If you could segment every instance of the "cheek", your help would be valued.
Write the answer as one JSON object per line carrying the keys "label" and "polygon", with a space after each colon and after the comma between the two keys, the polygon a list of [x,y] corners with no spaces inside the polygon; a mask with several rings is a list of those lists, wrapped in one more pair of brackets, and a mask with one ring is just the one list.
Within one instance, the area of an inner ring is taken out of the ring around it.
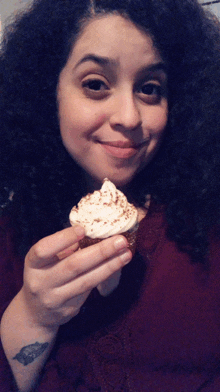
{"label": "cheek", "polygon": [[66,132],[71,133],[76,133],[76,136],[80,137],[92,134],[94,132],[100,128],[105,123],[107,119],[107,115],[104,114],[97,111],[97,108],[87,107],[83,101],[81,105],[78,101],[77,105],[75,104],[71,105],[67,103],[67,104],[60,108],[60,120],[61,134]]}
{"label": "cheek", "polygon": [[97,112],[92,112],[90,115],[85,118],[85,120],[84,125],[87,130],[89,134],[93,134],[94,132],[98,130],[105,124],[107,120],[107,116],[105,114],[95,113]]}
{"label": "cheek", "polygon": [[156,138],[160,138],[162,135],[165,129],[167,124],[168,114],[167,108],[163,108],[161,109],[152,111],[151,115],[148,119],[148,123],[149,127],[151,130],[151,134]]}
{"label": "cheek", "polygon": [[101,114],[94,110],[83,105],[78,104],[76,105],[65,102],[65,104],[60,105],[59,109],[60,127],[61,138],[66,149],[74,159],[75,157],[78,160],[81,155],[86,156],[89,152],[91,145],[90,141],[91,141],[93,137],[95,138],[96,131],[102,127],[108,117],[102,113]]}

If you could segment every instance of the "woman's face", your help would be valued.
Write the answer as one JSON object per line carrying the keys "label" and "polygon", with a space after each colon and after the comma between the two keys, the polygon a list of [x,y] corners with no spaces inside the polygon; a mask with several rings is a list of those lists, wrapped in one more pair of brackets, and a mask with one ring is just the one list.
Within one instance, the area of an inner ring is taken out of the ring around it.
{"label": "woman's face", "polygon": [[74,160],[84,169],[95,182],[101,182],[106,176],[118,186],[124,186],[153,158],[160,144],[167,121],[168,109],[166,89],[167,78],[164,64],[149,35],[140,30],[130,21],[120,16],[114,15],[108,15],[91,21],[86,27],[74,46],[71,54],[59,77],[58,88],[58,107],[61,136],[65,147]]}

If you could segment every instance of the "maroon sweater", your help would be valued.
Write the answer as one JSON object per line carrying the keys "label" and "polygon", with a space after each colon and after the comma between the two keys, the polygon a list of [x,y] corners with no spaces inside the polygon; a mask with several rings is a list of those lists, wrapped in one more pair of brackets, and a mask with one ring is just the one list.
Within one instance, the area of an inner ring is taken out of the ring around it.
{"label": "maroon sweater", "polygon": [[[124,267],[119,287],[109,296],[103,299],[95,289],[81,310],[79,315],[60,328],[54,348],[44,368],[37,388],[37,392],[90,392],[94,391],[111,392],[220,392],[220,243],[213,234],[210,255],[211,270],[207,272],[199,265],[193,265],[186,254],[179,251],[174,243],[166,238],[166,223],[162,209],[153,206],[140,226],[137,252],[131,263]],[[23,261],[13,251],[13,238],[8,219],[1,220],[0,239],[1,258],[0,265],[0,304],[2,313],[22,284]],[[0,392],[8,392],[16,390],[13,385],[13,378],[1,346],[0,353]]]}

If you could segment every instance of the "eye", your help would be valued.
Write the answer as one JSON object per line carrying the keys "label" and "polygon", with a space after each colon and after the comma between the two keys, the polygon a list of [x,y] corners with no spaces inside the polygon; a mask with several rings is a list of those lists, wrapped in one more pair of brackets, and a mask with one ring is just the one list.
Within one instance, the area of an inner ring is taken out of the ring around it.
{"label": "eye", "polygon": [[156,83],[149,82],[149,83],[142,84],[138,89],[138,93],[140,98],[145,102],[149,104],[155,104],[159,103],[163,95],[163,91],[162,86]]}
{"label": "eye", "polygon": [[146,84],[141,87],[141,92],[146,95],[161,95],[161,86],[151,83]]}
{"label": "eye", "polygon": [[86,96],[93,99],[100,99],[104,98],[108,95],[109,89],[109,88],[107,85],[103,80],[99,79],[88,79],[84,81],[83,80],[82,85],[83,89]]}
{"label": "eye", "polygon": [[103,81],[96,79],[98,80],[93,79],[95,80],[88,80],[84,82],[83,83],[83,87],[85,87],[91,90],[98,91],[107,89],[107,87]]}

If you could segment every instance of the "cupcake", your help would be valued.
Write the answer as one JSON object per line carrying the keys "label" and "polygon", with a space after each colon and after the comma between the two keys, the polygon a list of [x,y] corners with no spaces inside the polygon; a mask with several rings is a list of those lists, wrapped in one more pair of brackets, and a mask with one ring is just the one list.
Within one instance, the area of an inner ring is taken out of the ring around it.
{"label": "cupcake", "polygon": [[106,178],[100,190],[86,196],[81,199],[77,206],[72,208],[69,218],[71,225],[80,224],[85,228],[85,237],[80,242],[80,247],[81,249],[96,243],[114,235],[121,234],[127,238],[130,249],[134,255],[136,243],[136,235],[138,227],[138,212],[134,205],[128,202],[126,196],[120,191],[116,187],[113,183]]}

